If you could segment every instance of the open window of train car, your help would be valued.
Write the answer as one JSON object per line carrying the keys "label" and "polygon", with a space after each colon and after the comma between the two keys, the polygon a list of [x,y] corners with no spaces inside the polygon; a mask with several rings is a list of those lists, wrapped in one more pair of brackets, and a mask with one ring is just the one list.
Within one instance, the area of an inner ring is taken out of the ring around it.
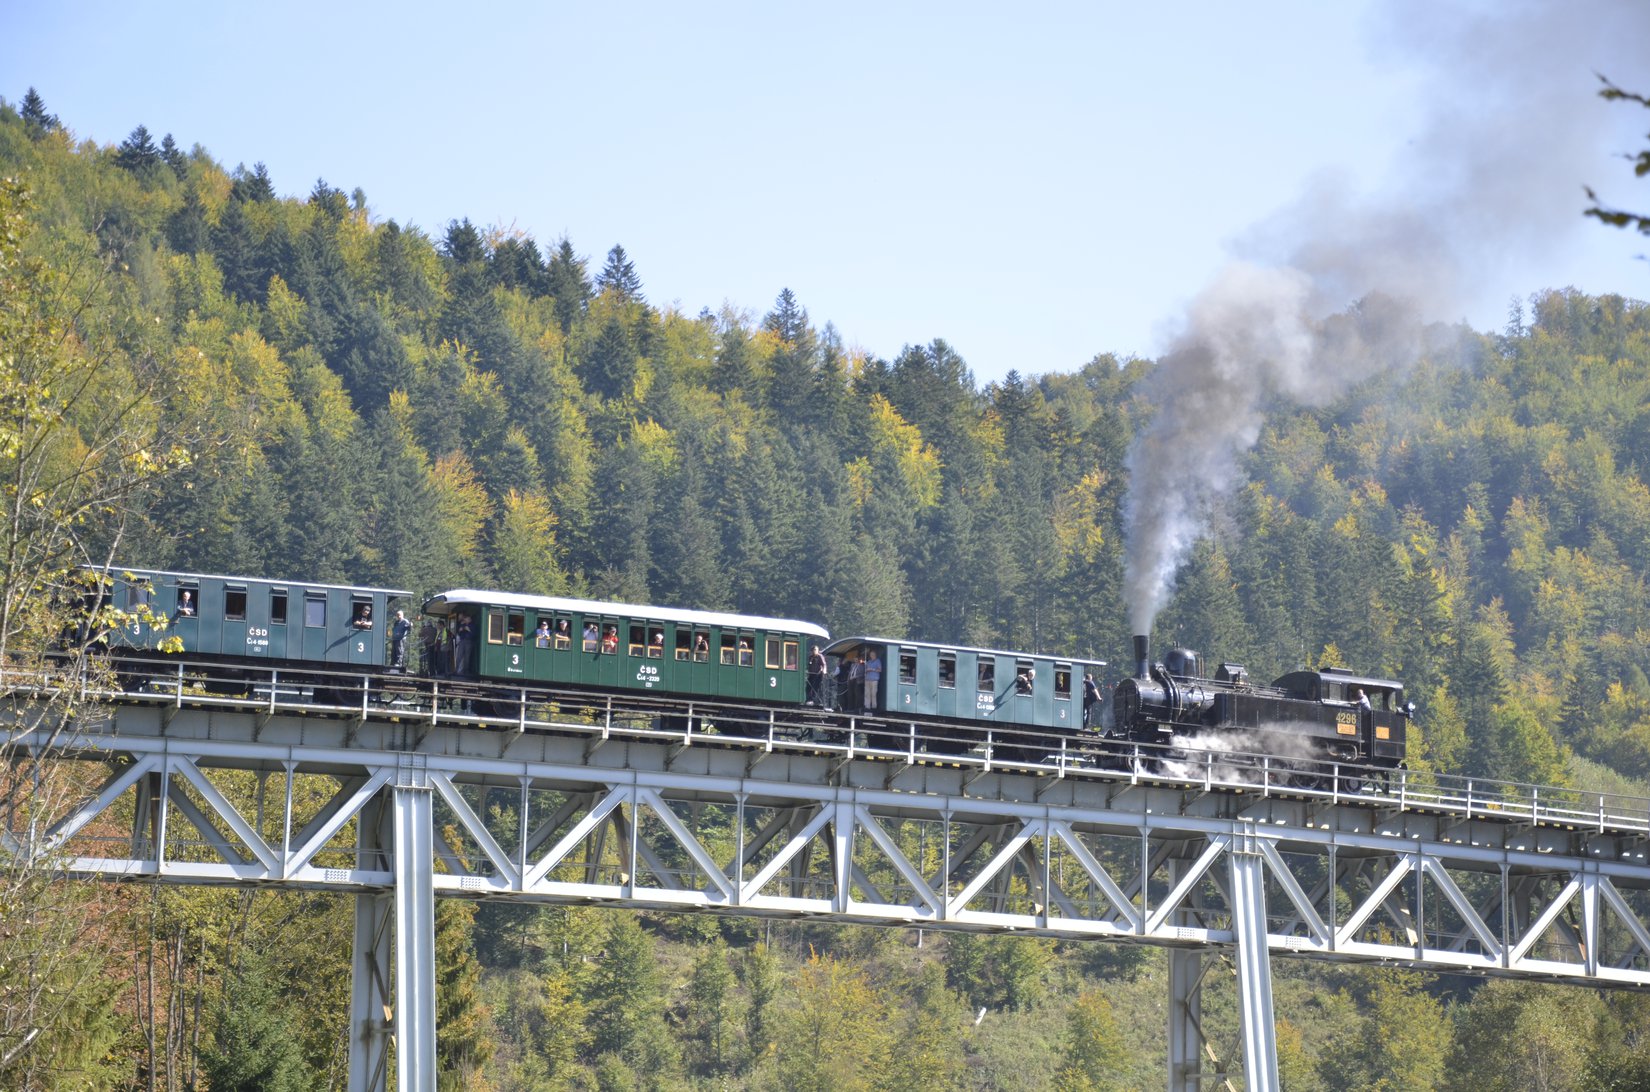
{"label": "open window of train car", "polygon": [[738,640],[738,651],[739,667],[754,667],[754,636],[749,633],[740,633]]}
{"label": "open window of train car", "polygon": [[696,663],[708,663],[710,658],[710,638],[709,631],[704,629],[694,629],[693,634],[693,658]]}
{"label": "open window of train car", "polygon": [[647,654],[649,658],[663,658],[665,645],[665,633],[663,625],[655,622],[650,624],[649,629],[648,650]]}
{"label": "open window of train car", "polygon": [[978,661],[977,672],[977,690],[982,693],[995,693],[995,663],[993,659],[982,654]]}
{"label": "open window of train car", "polygon": [[618,624],[614,622],[605,622],[602,627],[602,631],[600,651],[602,655],[616,655],[619,647],[619,633]]}
{"label": "open window of train car", "polygon": [[719,649],[720,664],[726,666],[733,666],[736,662],[736,638],[734,634],[725,633],[720,636]]}
{"label": "open window of train car", "polygon": [[943,689],[955,689],[957,672],[956,653],[952,652],[940,652],[938,658],[938,686]]}
{"label": "open window of train car", "polygon": [[352,595],[351,600],[351,624],[353,628],[365,630],[373,627],[374,621],[372,614],[372,602],[370,596]]}
{"label": "open window of train car", "polygon": [[1017,659],[1015,665],[1015,690],[1018,695],[1033,695],[1035,684],[1035,667],[1033,661],[1026,659]]}
{"label": "open window of train car", "polygon": [[627,643],[627,650],[629,655],[635,657],[641,657],[645,655],[646,639],[646,625],[633,623],[629,627],[629,639]]}
{"label": "open window of train car", "polygon": [[307,628],[325,628],[327,623],[327,600],[324,592],[309,592],[305,594],[304,613],[304,623]]}
{"label": "open window of train car", "polygon": [[151,600],[151,589],[149,584],[140,578],[124,586],[123,591],[122,608],[128,611],[136,611],[148,606]]}
{"label": "open window of train car", "polygon": [[1070,701],[1072,694],[1072,669],[1070,664],[1056,663],[1054,667],[1054,699]]}
{"label": "open window of train car", "polygon": [[553,634],[553,647],[559,651],[571,650],[572,645],[573,622],[570,615],[557,615],[554,623]]}
{"label": "open window of train car", "polygon": [[178,619],[185,619],[195,617],[200,609],[200,596],[198,583],[194,581],[181,581],[177,583],[176,599],[177,605],[175,614]]}
{"label": "open window of train car", "polygon": [[506,613],[506,621],[505,640],[507,645],[518,646],[523,645],[525,630],[525,611],[511,610]]}
{"label": "open window of train car", "polygon": [[901,685],[912,685],[916,684],[917,666],[917,655],[915,650],[901,650],[898,657],[898,680]]}
{"label": "open window of train car", "polygon": [[593,619],[587,619],[582,629],[582,651],[589,653],[596,653],[599,648],[599,630],[598,623]]}
{"label": "open window of train car", "polygon": [[271,589],[270,596],[269,616],[271,624],[284,625],[288,623],[288,590],[284,588]]}
{"label": "open window of train car", "polygon": [[677,628],[675,636],[674,659],[678,662],[689,662],[692,658],[692,648],[693,638],[692,631],[686,628]]}
{"label": "open window of train car", "polygon": [[243,585],[230,585],[225,586],[225,594],[224,617],[226,621],[245,622],[247,609],[247,588]]}

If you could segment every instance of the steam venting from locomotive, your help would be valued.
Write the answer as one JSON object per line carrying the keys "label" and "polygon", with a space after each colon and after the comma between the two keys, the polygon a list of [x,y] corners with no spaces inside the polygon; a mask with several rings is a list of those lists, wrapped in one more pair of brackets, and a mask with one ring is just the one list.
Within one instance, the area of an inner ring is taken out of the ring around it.
{"label": "steam venting from locomotive", "polygon": [[1599,71],[1629,82],[1642,70],[1635,53],[1650,39],[1650,5],[1609,3],[1436,5],[1413,0],[1387,7],[1387,41],[1419,62],[1425,75],[1415,99],[1431,108],[1394,170],[1395,183],[1360,195],[1349,178],[1321,177],[1300,200],[1250,231],[1230,264],[1193,300],[1153,375],[1154,420],[1137,436],[1130,458],[1125,597],[1133,634],[1148,634],[1182,564],[1216,507],[1242,476],[1241,457],[1256,442],[1271,400],[1321,406],[1379,372],[1408,364],[1423,350],[1428,321],[1454,319],[1480,273],[1499,266],[1540,259],[1572,230],[1598,229],[1580,216],[1585,178],[1618,118],[1594,96]]}

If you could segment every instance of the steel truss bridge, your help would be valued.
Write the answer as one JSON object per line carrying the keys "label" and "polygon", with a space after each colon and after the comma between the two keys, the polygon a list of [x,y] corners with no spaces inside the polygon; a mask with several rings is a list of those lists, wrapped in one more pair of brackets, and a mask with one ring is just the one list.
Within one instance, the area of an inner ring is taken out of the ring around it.
{"label": "steel truss bridge", "polygon": [[1283,761],[1233,769],[1212,755],[1167,774],[1093,768],[1063,750],[1035,762],[1001,762],[990,749],[928,760],[896,725],[857,723],[818,740],[819,715],[794,723],[766,709],[707,721],[679,702],[639,709],[588,696],[518,708],[508,719],[473,716],[468,701],[372,694],[382,679],[356,676],[329,694],[361,692],[361,702],[325,708],[273,676],[235,696],[212,696],[178,670],[176,683],[117,695],[69,732],[43,719],[52,706],[13,680],[0,714],[11,759],[42,753],[90,764],[86,799],[46,831],[0,831],[0,851],[45,859],[67,876],[172,883],[325,889],[355,896],[349,1089],[384,1090],[392,1064],[406,1092],[435,1089],[434,898],[438,896],[703,911],[1156,944],[1170,948],[1167,1086],[1173,1092],[1216,1086],[1229,1076],[1203,1032],[1200,998],[1210,952],[1236,956],[1245,1087],[1277,1088],[1270,965],[1272,953],[1608,987],[1650,987],[1650,802],[1601,794],[1396,773],[1386,784],[1336,776],[1303,785]]}

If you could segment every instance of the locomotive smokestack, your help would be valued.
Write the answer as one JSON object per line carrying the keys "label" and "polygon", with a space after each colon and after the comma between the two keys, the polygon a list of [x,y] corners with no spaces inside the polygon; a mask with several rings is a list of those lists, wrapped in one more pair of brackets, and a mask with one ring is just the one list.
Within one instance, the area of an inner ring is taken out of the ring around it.
{"label": "locomotive smokestack", "polygon": [[1149,635],[1140,634],[1133,637],[1133,641],[1136,664],[1135,678],[1143,679],[1149,678],[1150,663],[1149,658]]}

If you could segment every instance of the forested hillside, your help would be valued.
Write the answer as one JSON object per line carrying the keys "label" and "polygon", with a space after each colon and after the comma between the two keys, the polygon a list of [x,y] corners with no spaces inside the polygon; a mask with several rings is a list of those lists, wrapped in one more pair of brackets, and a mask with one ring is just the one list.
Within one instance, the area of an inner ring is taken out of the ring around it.
{"label": "forested hillside", "polygon": [[[452,222],[432,232],[375,217],[366,195],[319,182],[302,198],[278,195],[262,165],[232,169],[139,127],[117,147],[79,141],[36,96],[0,109],[0,176],[18,179],[21,252],[95,286],[67,326],[93,322],[170,390],[152,422],[160,442],[186,438],[194,462],[144,495],[117,556],[134,565],[415,588],[493,587],[811,618],[839,633],[870,632],[1130,661],[1120,600],[1127,452],[1149,415],[1150,360],[1036,361],[981,387],[958,349],[937,338],[882,360],[809,313],[778,272],[770,309],[688,313],[648,300],[644,254]],[[1492,777],[1644,792],[1650,749],[1650,306],[1547,289],[1514,306],[1505,330],[1432,329],[1428,354],[1315,410],[1279,401],[1232,497],[1185,568],[1153,643],[1191,645],[1267,679],[1298,665],[1341,665],[1406,681],[1419,710],[1419,765]],[[619,913],[442,905],[442,1031],[453,1088],[1083,1088],[1158,1083],[1164,970],[1159,955],[1021,938],[972,939]],[[331,897],[161,891],[98,893],[110,912],[108,1056],[78,1059],[62,1087],[341,1087],[350,911]],[[1598,1087],[1644,1064],[1630,1000],[1496,983],[1476,991],[1407,974],[1278,967],[1288,1088],[1530,1088],[1529,1065],[1558,1076],[1549,1088]],[[1470,1055],[1505,1067],[1493,1080],[1460,1062]],[[88,557],[115,545],[88,528]]]}

